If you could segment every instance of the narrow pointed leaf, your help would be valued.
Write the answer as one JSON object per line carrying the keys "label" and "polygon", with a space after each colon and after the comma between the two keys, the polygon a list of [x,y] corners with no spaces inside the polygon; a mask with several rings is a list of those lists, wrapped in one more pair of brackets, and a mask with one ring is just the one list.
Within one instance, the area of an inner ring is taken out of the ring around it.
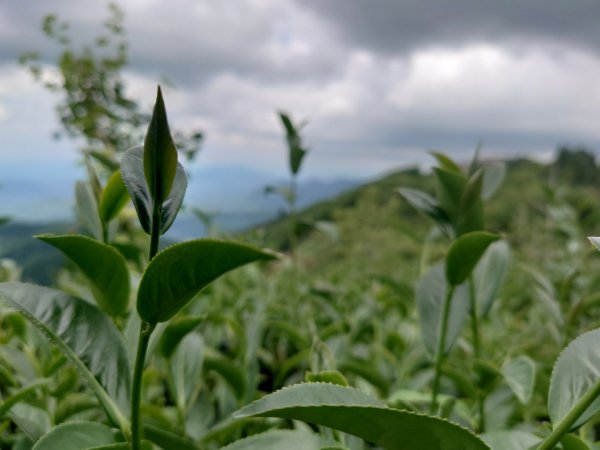
{"label": "narrow pointed leaf", "polygon": [[506,361],[502,367],[501,372],[506,382],[520,402],[525,405],[529,403],[532,397],[535,384],[536,372],[536,367],[535,362],[528,357],[523,355]]}
{"label": "narrow pointed leaf", "polygon": [[290,166],[290,169],[293,175],[297,174],[301,166],[302,161],[307,152],[302,146],[301,139],[296,128],[293,124],[289,116],[284,113],[280,112],[279,115],[286,131],[286,137],[288,145]]}
{"label": "narrow pointed leaf", "polygon": [[455,286],[464,282],[469,276],[477,264],[487,248],[491,243],[500,239],[500,236],[492,233],[480,231],[475,231],[463,235],[456,239],[451,245],[446,256],[446,263],[445,272],[448,283]]}
{"label": "narrow pointed leaf", "polygon": [[431,150],[430,154],[435,157],[440,167],[451,172],[462,174],[461,168],[451,159],[446,155],[440,152],[432,151]]}
{"label": "narrow pointed leaf", "polygon": [[34,446],[32,450],[81,450],[108,444],[113,444],[118,442],[115,435],[115,430],[99,423],[87,422],[74,422],[59,425],[43,436]]}
{"label": "narrow pointed leaf", "polygon": [[255,416],[270,417],[277,417],[308,422],[336,429],[359,437],[385,449],[394,450],[433,449],[440,450],[484,450],[490,448],[476,436],[464,428],[443,419],[389,408],[376,399],[355,389],[330,384],[314,383],[305,383],[286,388],[269,395],[241,409],[233,415],[238,418]]}
{"label": "narrow pointed leaf", "polygon": [[112,316],[119,316],[127,312],[130,287],[130,279],[126,261],[122,255],[111,246],[85,236],[75,235],[47,235],[37,235],[36,238],[45,242],[60,250],[73,261],[86,276],[91,284],[92,291],[99,307]]}
{"label": "narrow pointed leaf", "polygon": [[470,231],[480,230],[484,228],[483,203],[481,198],[484,170],[480,169],[469,178],[461,197],[459,211],[459,234],[463,234]]}
{"label": "narrow pointed leaf", "polygon": [[163,322],[169,320],[197,295],[206,286],[225,273],[242,265],[259,260],[271,260],[277,257],[272,253],[239,243],[204,239],[200,239],[175,245],[164,250],[155,256],[148,265],[143,275],[138,292],[137,309],[140,316],[143,320],[151,323]]}
{"label": "narrow pointed leaf", "polygon": [[122,179],[120,170],[116,170],[108,180],[100,196],[99,209],[101,219],[105,224],[114,219],[129,200],[129,194]]}
{"label": "narrow pointed leaf", "polygon": [[[600,338],[600,328],[581,335],[569,344],[558,357],[552,373],[548,397],[548,408],[550,417],[554,427],[577,405],[586,397],[600,380]],[[600,397],[596,397],[569,429],[574,430],[583,424],[595,414],[600,411]]]}
{"label": "narrow pointed leaf", "polygon": [[172,391],[173,397],[178,408],[182,411],[186,411],[187,403],[191,401],[193,392],[201,378],[204,355],[204,342],[201,336],[197,333],[190,333],[183,338],[171,356],[169,362],[169,367],[172,383]]}
{"label": "narrow pointed leaf", "polygon": [[21,312],[32,324],[46,335],[67,357],[75,365],[82,376],[94,391],[111,420],[116,424],[123,425],[127,422],[121,411],[129,411],[131,377],[128,359],[121,336],[112,321],[94,305],[56,290],[26,283],[0,283],[0,298],[11,307]]}
{"label": "narrow pointed leaf", "polygon": [[[124,183],[132,199],[141,225],[145,232],[150,234],[151,230],[152,206],[152,200],[144,174],[143,159],[143,147],[135,147],[128,150],[123,156],[121,163],[121,171]],[[169,195],[162,204],[161,226],[160,227],[161,234],[167,231],[173,222],[181,207],[187,186],[187,177],[184,169],[178,162],[177,164],[175,175]]]}
{"label": "narrow pointed leaf", "polygon": [[150,124],[145,137],[143,163],[145,177],[149,190],[150,195],[154,203],[162,204],[167,198],[174,180],[177,166],[177,151],[170,132],[167,117],[165,106],[160,87],[158,87],[157,96]]}
{"label": "narrow pointed leaf", "polygon": [[[421,327],[420,326],[424,344],[431,355],[435,355],[437,348],[438,337],[443,305],[447,294],[448,285],[445,278],[443,264],[440,263],[432,267],[419,281],[416,292],[416,301]],[[450,305],[448,324],[444,350],[446,353],[451,349],[460,333],[461,329],[468,314],[469,303],[468,298],[468,290],[466,285],[460,285],[455,290]]]}
{"label": "narrow pointed leaf", "polygon": [[311,432],[299,430],[275,430],[248,437],[237,441],[219,450],[255,450],[259,449],[264,450],[321,450],[321,444],[319,436]]}

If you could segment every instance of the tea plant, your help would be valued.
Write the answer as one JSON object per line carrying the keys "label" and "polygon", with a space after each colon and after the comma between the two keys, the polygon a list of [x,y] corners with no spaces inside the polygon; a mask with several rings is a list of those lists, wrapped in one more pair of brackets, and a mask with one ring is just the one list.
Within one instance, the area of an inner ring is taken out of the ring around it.
{"label": "tea plant", "polygon": [[[17,412],[11,412],[20,400],[45,385],[46,381],[35,383],[13,393],[2,405],[2,415],[8,414],[38,449],[129,448],[136,450],[150,447],[149,441],[144,441],[140,406],[144,368],[149,344],[154,331],[169,321],[209,284],[224,273],[249,262],[275,259],[274,254],[233,242],[202,239],[178,244],[159,251],[159,240],[172,224],[182,203],[187,183],[184,169],[177,161],[177,151],[170,134],[160,87],[143,147],[132,148],[123,155],[120,172],[134,204],[142,228],[150,237],[148,261],[138,287],[136,311],[129,313],[130,277],[127,261],[117,250],[105,242],[106,232],[99,233],[96,239],[79,235],[44,235],[38,237],[66,254],[88,279],[95,304],[53,289],[26,283],[11,282],[0,284],[0,298],[19,312],[61,350],[94,392],[108,419],[109,426],[93,422],[64,423],[42,434]],[[106,225],[113,219],[122,203],[117,172],[102,189],[99,204],[87,202],[89,215],[97,215],[96,222]],[[128,314],[129,321],[140,322],[134,371],[130,372],[128,356],[120,327]],[[185,440],[164,430],[145,430],[146,437],[166,448],[194,448]],[[88,201],[96,198],[92,195],[87,195]],[[104,225],[96,230],[107,230]]]}

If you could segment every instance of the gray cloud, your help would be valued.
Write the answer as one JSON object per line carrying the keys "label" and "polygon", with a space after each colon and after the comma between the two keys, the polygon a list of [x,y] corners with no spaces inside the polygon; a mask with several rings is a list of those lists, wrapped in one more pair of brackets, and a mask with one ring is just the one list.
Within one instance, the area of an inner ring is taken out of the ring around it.
{"label": "gray cloud", "polygon": [[594,1],[532,0],[527,1],[515,0],[484,2],[473,0],[440,1],[436,0],[377,0],[373,1],[357,0],[295,0],[298,4],[311,9],[319,16],[327,19],[335,28],[340,38],[348,41],[350,45],[367,48],[373,51],[392,54],[408,52],[426,46],[460,46],[480,42],[529,43],[550,43],[582,47],[596,52],[600,51],[600,3]]}

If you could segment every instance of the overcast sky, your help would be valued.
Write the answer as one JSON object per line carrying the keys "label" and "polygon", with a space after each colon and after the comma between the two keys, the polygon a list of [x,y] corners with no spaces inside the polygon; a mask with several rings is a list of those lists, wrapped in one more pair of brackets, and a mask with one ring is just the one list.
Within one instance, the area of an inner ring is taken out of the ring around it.
{"label": "overcast sky", "polygon": [[[600,2],[586,1],[543,0],[484,2],[477,0],[168,0],[124,0],[118,3],[125,13],[130,59],[126,74],[129,93],[148,108],[154,100],[156,83],[167,78],[175,87],[165,89],[165,99],[173,127],[200,127],[206,134],[205,145],[195,165],[208,167],[229,165],[285,174],[287,169],[281,129],[274,111],[287,110],[296,120],[309,120],[304,135],[311,152],[307,158],[304,176],[373,176],[398,166],[429,161],[425,150],[437,148],[465,161],[482,139],[485,155],[550,155],[559,144],[585,145],[595,151],[600,145]],[[52,108],[56,99],[33,82],[28,73],[14,62],[23,51],[39,50],[50,63],[58,50],[39,31],[43,16],[51,12],[72,23],[74,42],[89,43],[108,13],[101,1],[69,0],[2,0],[0,8],[0,167],[32,160],[70,164],[78,157],[72,141],[52,142],[50,134],[59,127]]]}

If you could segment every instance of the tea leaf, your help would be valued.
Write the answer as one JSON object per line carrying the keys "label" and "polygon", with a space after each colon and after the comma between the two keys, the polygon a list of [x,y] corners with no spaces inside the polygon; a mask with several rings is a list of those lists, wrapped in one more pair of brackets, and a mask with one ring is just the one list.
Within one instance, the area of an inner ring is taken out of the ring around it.
{"label": "tea leaf", "polygon": [[202,370],[204,355],[204,342],[201,336],[197,333],[191,333],[186,335],[183,339],[177,346],[169,361],[169,370],[172,382],[171,389],[172,387],[173,397],[177,406],[181,411],[185,411],[187,405],[192,399],[192,394],[195,388],[201,379]]}
{"label": "tea leaf", "polygon": [[[141,147],[134,147],[125,152],[121,161],[121,171],[124,183],[132,199],[141,225],[145,232],[150,234],[153,208],[153,202],[144,173],[143,158],[144,149]],[[160,231],[162,235],[169,229],[181,207],[187,186],[187,177],[181,164],[177,163],[175,177],[173,181],[169,195],[162,204],[162,209]]]}
{"label": "tea leaf", "polygon": [[144,173],[145,177],[153,203],[162,204],[167,198],[171,190],[177,167],[177,151],[170,132],[164,103],[161,90],[159,85],[157,92],[157,96],[151,120],[146,135],[144,143],[143,162]]}
{"label": "tea leaf", "polygon": [[510,257],[510,249],[506,241],[500,240],[491,244],[478,263],[473,273],[473,277],[476,291],[477,307],[477,312],[480,317],[486,316],[489,312],[504,282],[508,268]]}
{"label": "tea leaf", "polygon": [[52,342],[58,347],[75,366],[96,394],[111,421],[116,425],[126,426],[127,421],[120,411],[129,411],[131,376],[127,356],[121,336],[112,321],[94,305],[56,290],[26,283],[11,282],[0,284],[0,298],[13,308],[19,311]]}
{"label": "tea leaf", "polygon": [[446,263],[445,272],[448,283],[455,286],[461,284],[468,278],[489,245],[500,238],[500,236],[492,233],[480,231],[475,231],[463,235],[456,239],[451,245],[446,256]]}
{"label": "tea leaf", "polygon": [[289,116],[280,111],[279,115],[286,131],[286,137],[288,144],[290,165],[290,169],[293,175],[297,174],[300,168],[303,159],[307,152],[302,146],[301,139]]}
{"label": "tea leaf", "polygon": [[246,375],[245,371],[240,366],[230,359],[216,351],[210,348],[206,348],[204,358],[204,370],[212,370],[221,375],[223,378],[231,388],[236,398],[241,399],[244,397],[247,388]]}
{"label": "tea leaf", "polygon": [[120,170],[116,170],[108,180],[100,196],[99,209],[100,217],[105,224],[109,222],[115,218],[123,207],[127,204],[129,197],[128,191],[123,182]]}
{"label": "tea leaf", "polygon": [[481,193],[483,181],[483,169],[481,169],[469,178],[462,195],[460,201],[458,216],[458,223],[459,227],[458,234],[460,235],[472,231],[482,230],[484,226],[483,203],[481,197]]}
{"label": "tea leaf", "polygon": [[541,442],[540,438],[530,433],[519,430],[504,430],[500,431],[494,431],[482,434],[481,439],[485,441],[490,447],[493,450],[529,450]]}
{"label": "tea leaf", "polygon": [[[437,348],[438,336],[443,304],[449,287],[444,276],[444,265],[440,263],[432,267],[419,281],[416,292],[416,300],[424,343],[430,354],[435,355]],[[445,354],[450,350],[460,333],[463,324],[468,314],[469,302],[467,285],[461,285],[456,288],[451,300],[447,331],[445,341]]]}
{"label": "tea leaf", "polygon": [[115,435],[115,430],[99,423],[87,422],[72,422],[58,425],[43,436],[34,446],[32,450],[80,450],[107,444],[113,444],[118,442]]}
{"label": "tea leaf", "polygon": [[592,446],[590,445],[581,438],[576,435],[572,434],[566,434],[561,438],[560,442],[563,450],[592,450]]}
{"label": "tea leaf", "polygon": [[523,355],[506,361],[502,367],[501,372],[508,385],[511,389],[517,398],[522,404],[527,405],[530,401],[532,397],[535,384],[536,372],[536,366],[533,360]]}
{"label": "tea leaf", "polygon": [[79,220],[86,231],[99,241],[103,241],[103,229],[98,210],[98,204],[90,186],[89,183],[78,181],[75,185],[76,209]]}
{"label": "tea leaf", "polygon": [[487,200],[490,199],[500,186],[505,178],[506,172],[506,167],[505,163],[500,162],[496,163],[490,164],[484,167],[484,173],[482,191],[481,195],[483,200]]}
{"label": "tea leaf", "polygon": [[[600,378],[600,348],[597,344],[600,340],[600,328],[581,335],[570,343],[559,356],[553,369],[548,396],[548,408],[550,417],[554,427],[575,407],[589,394]],[[600,410],[600,397],[595,397],[591,402],[578,418],[571,426],[569,430],[574,430],[583,424]]]}
{"label": "tea leaf", "polygon": [[448,216],[444,210],[440,207],[435,199],[425,192],[416,189],[408,188],[399,188],[398,193],[412,206],[420,213],[432,219],[441,231],[450,237],[453,233],[452,225]]}
{"label": "tea leaf", "polygon": [[129,298],[130,284],[129,273],[125,259],[118,251],[108,245],[85,236],[75,235],[47,235],[37,235],[36,238],[45,242],[60,250],[77,265],[90,281],[93,294],[99,307],[112,316],[120,316],[127,312]]}
{"label": "tea leaf", "polygon": [[356,436],[389,450],[411,450],[418,449],[461,450],[490,449],[487,445],[476,436],[464,428],[443,419],[389,408],[378,400],[355,389],[329,384],[313,383],[305,383],[288,387],[266,396],[243,408],[233,415],[238,418],[255,416],[268,417],[278,417],[295,420],[300,420],[336,429]]}
{"label": "tea leaf", "polygon": [[138,313],[143,320],[152,324],[169,320],[197,295],[206,286],[225,273],[242,265],[259,260],[271,260],[276,258],[275,254],[242,244],[231,242],[203,239],[177,244],[164,250],[156,255],[148,265],[142,277],[138,291],[137,306]]}
{"label": "tea leaf", "polygon": [[439,167],[451,172],[462,174],[461,168],[451,159],[446,155],[440,152],[432,151],[428,153],[430,153],[438,161]]}
{"label": "tea leaf", "polygon": [[300,430],[276,430],[266,432],[239,440],[231,444],[221,448],[220,450],[255,450],[259,449],[268,450],[321,450],[322,448],[319,436],[311,432]]}
{"label": "tea leaf", "polygon": [[450,219],[456,226],[459,216],[459,210],[463,193],[467,184],[467,178],[462,174],[438,168],[434,168],[434,172],[436,185],[436,195],[438,204],[444,211]]}

